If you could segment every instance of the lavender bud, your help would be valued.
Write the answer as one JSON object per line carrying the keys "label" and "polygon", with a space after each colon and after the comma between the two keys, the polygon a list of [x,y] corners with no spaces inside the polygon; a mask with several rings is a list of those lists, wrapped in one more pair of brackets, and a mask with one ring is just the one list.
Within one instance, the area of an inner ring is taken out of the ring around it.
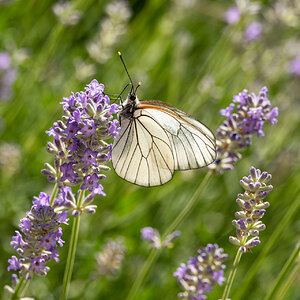
{"label": "lavender bud", "polygon": [[96,115],[96,111],[94,106],[92,105],[90,104],[92,103],[88,103],[86,107],[87,114],[92,117]]}
{"label": "lavender bud", "polygon": [[49,175],[48,177],[47,175],[47,179],[48,181],[53,183],[56,182],[56,177],[54,176]]}
{"label": "lavender bud", "polygon": [[[263,200],[271,189],[272,185],[266,186],[266,178],[270,177],[268,173],[262,172],[258,169],[251,167],[250,172],[250,176],[244,177],[241,181],[241,185],[245,190],[244,194],[238,194],[237,203],[242,210],[235,213],[235,217],[239,219],[231,221],[236,230],[236,238],[230,237],[228,240],[239,247],[239,251],[246,252],[252,247],[260,243],[259,237],[258,236],[260,231],[264,230],[267,227],[259,220],[264,216],[267,207],[269,207],[269,202],[263,202]],[[250,236],[255,236],[247,242],[247,238]],[[248,188],[245,188],[245,182],[247,181]]]}
{"label": "lavender bud", "polygon": [[240,184],[245,190],[249,190],[249,184],[245,182],[242,180],[240,180]]}
{"label": "lavender bud", "polygon": [[229,237],[229,241],[233,244],[237,246],[240,246],[241,244],[240,240],[238,238],[231,236]]}
{"label": "lavender bud", "polygon": [[73,210],[72,212],[72,216],[76,218],[77,217],[81,214],[80,213],[78,210]]}
{"label": "lavender bud", "polygon": [[90,206],[86,206],[83,211],[90,214],[94,214],[96,211],[97,206],[95,205],[88,205]]}
{"label": "lavender bud", "polygon": [[48,142],[47,145],[47,152],[53,155],[57,155],[58,151],[57,147],[53,145],[55,144]]}
{"label": "lavender bud", "polygon": [[245,247],[250,248],[251,248],[261,243],[258,237],[255,237],[251,239],[246,243],[245,242]]}
{"label": "lavender bud", "polygon": [[255,236],[259,235],[259,231],[255,229],[250,229],[249,232],[250,235]]}
{"label": "lavender bud", "polygon": [[270,203],[268,202],[262,202],[264,203],[260,203],[256,205],[256,208],[259,209],[265,209],[269,207],[270,205]]}
{"label": "lavender bud", "polygon": [[253,167],[251,167],[250,170],[250,176],[251,176],[253,181],[256,181],[257,179],[256,173],[256,169]]}

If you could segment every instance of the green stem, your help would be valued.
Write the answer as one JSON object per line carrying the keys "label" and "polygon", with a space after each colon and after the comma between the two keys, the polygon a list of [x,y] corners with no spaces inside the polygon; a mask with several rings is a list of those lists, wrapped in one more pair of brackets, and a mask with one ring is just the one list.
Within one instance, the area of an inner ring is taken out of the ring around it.
{"label": "green stem", "polygon": [[167,229],[162,236],[162,241],[168,235],[176,230],[182,222],[187,216],[195,205],[197,200],[199,199],[199,197],[211,178],[212,176],[212,172],[208,172],[199,186],[193,195],[188,203],[185,207],[175,219]]}
{"label": "green stem", "polygon": [[55,199],[57,195],[58,191],[58,185],[56,182],[55,184],[52,191],[50,198],[50,206],[52,206]]}
{"label": "green stem", "polygon": [[[197,200],[198,200],[200,195],[208,183],[212,176],[212,172],[208,172],[199,186],[185,207],[175,219],[167,229],[162,236],[163,241],[170,233],[174,232],[187,216],[195,205]],[[136,279],[128,295],[127,300],[131,300],[135,298],[146,276],[157,256],[160,251],[154,248],[149,255],[146,261]]]}
{"label": "green stem", "polygon": [[[68,253],[64,276],[63,281],[63,289],[61,297],[61,300],[66,300],[67,298],[70,285],[75,258],[76,251],[78,238],[80,221],[80,214],[78,217],[74,218],[73,223],[71,237]],[[84,191],[80,191],[80,193],[77,202],[77,207],[80,208],[84,197]]]}
{"label": "green stem", "polygon": [[291,272],[288,278],[281,289],[280,290],[277,297],[276,296],[276,300],[280,300],[284,299],[284,297],[287,291],[291,285],[295,280],[296,279],[300,268],[300,264],[298,263],[294,269]]}
{"label": "green stem", "polygon": [[[300,248],[300,244],[297,244],[294,250],[289,258],[283,267],[273,287],[268,294],[265,299],[266,300],[275,299],[275,297],[278,293],[278,292],[281,288],[283,284],[285,279],[287,278],[294,266],[296,261],[299,256]],[[298,265],[299,267],[299,262]]]}
{"label": "green stem", "polygon": [[236,275],[237,267],[242,255],[242,252],[239,250],[238,250],[231,270],[226,283],[222,298],[222,300],[224,300],[228,299],[229,295],[232,285],[235,275]]}
{"label": "green stem", "polygon": [[244,295],[251,286],[251,282],[257,273],[257,272],[263,263],[265,258],[268,254],[273,248],[275,244],[279,240],[280,236],[284,230],[284,229],[288,228],[288,225],[294,215],[298,211],[298,207],[300,207],[300,196],[295,197],[295,201],[291,204],[288,210],[284,216],[283,216],[264,247],[255,262],[250,268],[247,273],[246,277],[242,283],[241,283],[240,287],[237,292],[233,295],[232,299],[244,299],[245,297]]}
{"label": "green stem", "polygon": [[21,277],[19,280],[19,282],[15,288],[15,291],[11,298],[11,300],[16,300],[20,299],[20,295],[21,295],[25,287],[25,281],[26,283],[25,277]]}
{"label": "green stem", "polygon": [[141,270],[130,291],[126,299],[127,300],[131,300],[135,298],[139,290],[141,285],[149,270],[151,266],[154,262],[156,259],[159,252],[159,250],[157,249],[152,249],[152,250]]}

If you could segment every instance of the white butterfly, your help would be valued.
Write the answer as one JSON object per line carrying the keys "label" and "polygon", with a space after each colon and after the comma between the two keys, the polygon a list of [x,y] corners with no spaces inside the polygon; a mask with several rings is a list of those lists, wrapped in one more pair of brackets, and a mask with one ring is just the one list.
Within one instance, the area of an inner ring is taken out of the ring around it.
{"label": "white butterfly", "polygon": [[[131,92],[128,95],[127,99],[122,103],[122,109],[119,114],[119,118],[121,125],[121,129],[119,134],[113,143],[112,152],[112,163],[115,170],[118,175],[125,180],[135,184],[148,187],[161,185],[169,181],[173,176],[175,170],[185,170],[201,168],[210,164],[216,159],[216,145],[215,138],[212,132],[203,124],[184,112],[174,107],[163,102],[153,100],[139,101],[132,84]],[[133,82],[128,74],[131,83]],[[126,71],[128,72],[122,59]]]}

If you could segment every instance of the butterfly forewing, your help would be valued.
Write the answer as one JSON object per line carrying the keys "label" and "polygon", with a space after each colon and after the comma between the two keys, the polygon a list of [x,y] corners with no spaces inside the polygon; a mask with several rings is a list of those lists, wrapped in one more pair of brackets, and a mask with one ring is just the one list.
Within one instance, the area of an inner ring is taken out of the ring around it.
{"label": "butterfly forewing", "polygon": [[164,184],[172,178],[174,170],[174,160],[171,145],[168,137],[166,133],[158,123],[145,111],[139,109],[135,111],[132,119],[121,118],[121,125],[122,123],[120,134],[115,140],[113,145],[112,156],[113,167],[118,175],[128,181],[143,186],[155,186]]}

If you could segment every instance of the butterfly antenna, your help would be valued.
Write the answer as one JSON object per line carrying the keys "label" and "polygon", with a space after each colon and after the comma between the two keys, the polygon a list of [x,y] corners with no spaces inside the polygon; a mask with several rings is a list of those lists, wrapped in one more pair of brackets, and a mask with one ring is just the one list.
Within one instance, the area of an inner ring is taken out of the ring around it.
{"label": "butterfly antenna", "polygon": [[132,86],[131,91],[133,91],[134,87],[133,82],[126,66],[121,53],[122,52],[118,51],[118,54],[121,60],[127,74],[129,79]]}
{"label": "butterfly antenna", "polygon": [[139,82],[134,92],[136,95],[137,90],[141,85],[143,83]]}

